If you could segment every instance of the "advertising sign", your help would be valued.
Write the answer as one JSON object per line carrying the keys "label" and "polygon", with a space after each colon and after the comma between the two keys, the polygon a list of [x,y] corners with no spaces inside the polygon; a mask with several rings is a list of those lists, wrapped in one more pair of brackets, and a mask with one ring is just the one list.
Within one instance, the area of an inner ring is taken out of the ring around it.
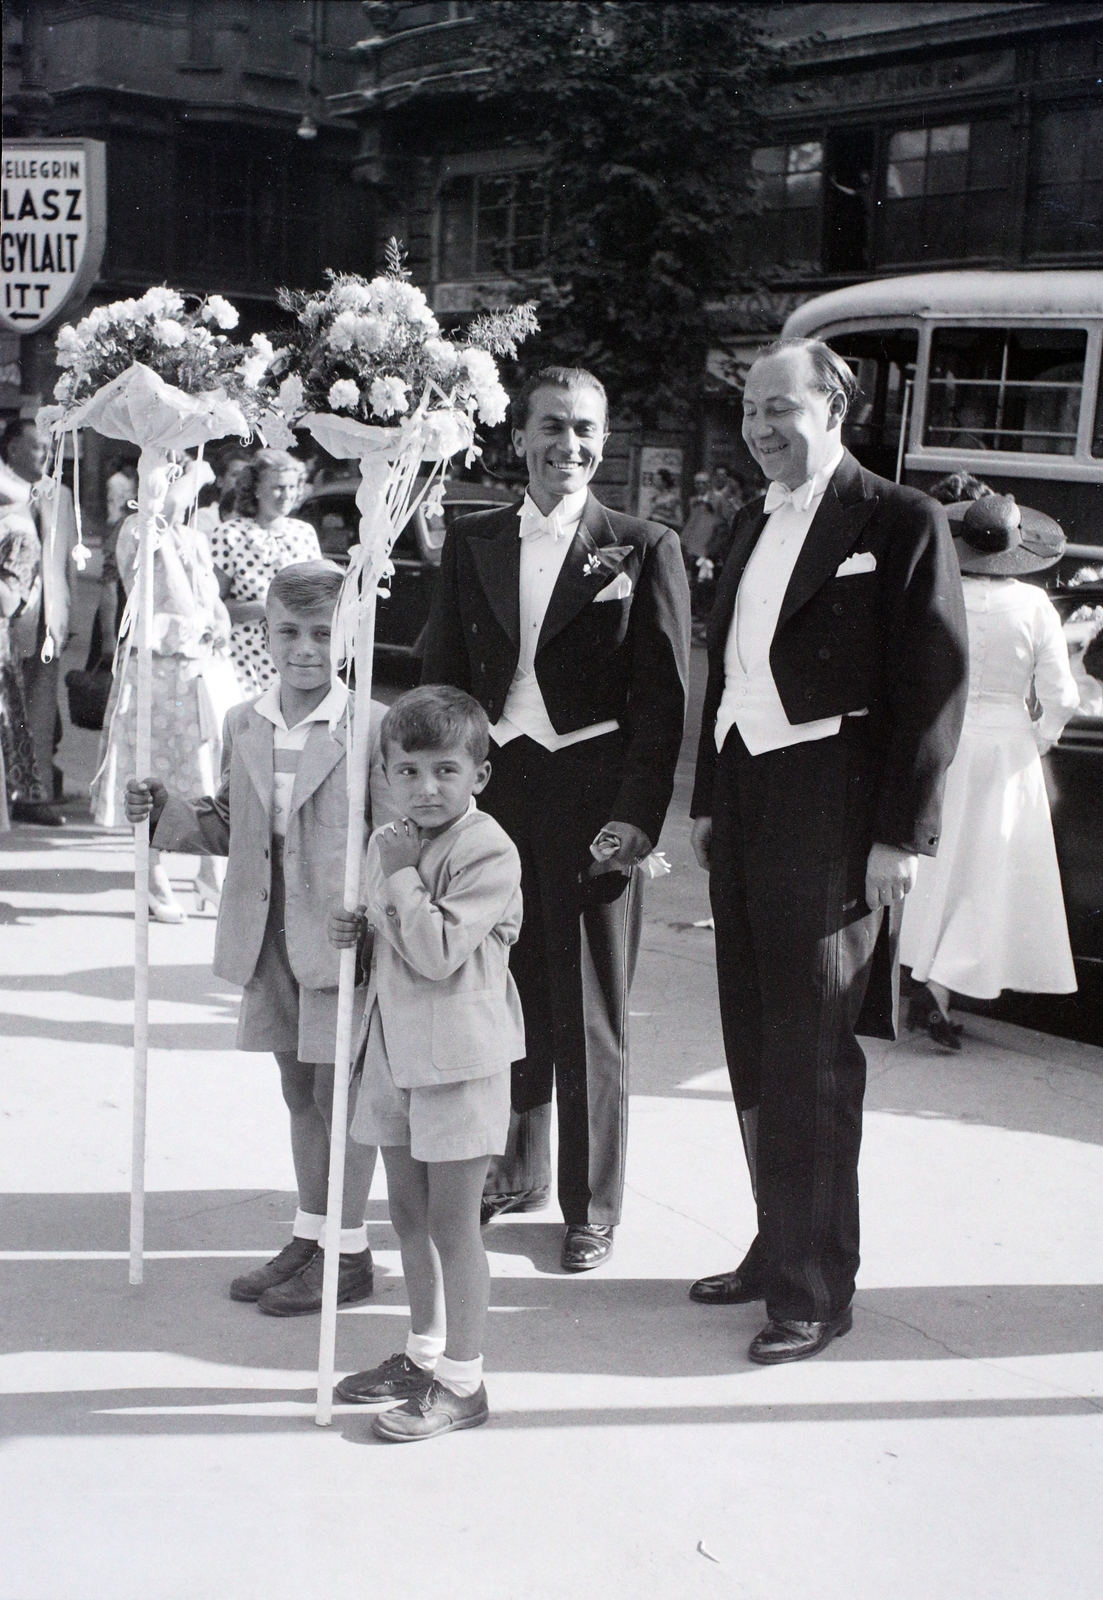
{"label": "advertising sign", "polygon": [[98,140],[78,139],[16,139],[5,141],[2,160],[2,204],[0,208],[0,322],[5,330],[23,336],[45,330],[80,305],[99,273],[106,233],[105,145]]}
{"label": "advertising sign", "polygon": [[643,447],[639,455],[639,474],[638,515],[676,527],[681,525],[681,482],[683,470],[683,452],[681,448],[665,447]]}

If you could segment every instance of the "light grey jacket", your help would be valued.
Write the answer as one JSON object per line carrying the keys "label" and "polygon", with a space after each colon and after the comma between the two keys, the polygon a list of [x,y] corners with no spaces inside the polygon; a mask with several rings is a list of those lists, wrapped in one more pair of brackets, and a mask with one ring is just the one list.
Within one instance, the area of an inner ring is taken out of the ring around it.
{"label": "light grey jacket", "polygon": [[[162,811],[150,843],[158,849],[229,857],[219,912],[213,968],[214,974],[242,987],[252,979],[263,943],[271,890],[273,771],[273,725],[248,702],[234,707],[227,714],[223,731],[222,781],[217,795],[190,801],[171,795]],[[329,912],[342,903],[348,808],[345,760],[347,725],[343,719],[331,737],[327,722],[313,723],[296,771],[283,857],[286,892],[286,942],[292,970],[300,983],[309,988],[330,989],[338,986],[340,952],[328,942],[326,923]],[[390,816],[378,741],[378,728],[387,707],[371,702],[372,760],[367,825]]]}
{"label": "light grey jacket", "polygon": [[516,848],[500,825],[487,814],[474,809],[424,845],[417,865],[383,876],[376,835],[369,844],[365,874],[368,916],[376,931],[364,1028],[366,1037],[374,1002],[379,1005],[389,1066],[396,1085],[405,1088],[424,1087],[494,1075],[525,1055],[524,1023],[519,995],[508,968],[509,948],[516,941],[522,921],[521,866]]}

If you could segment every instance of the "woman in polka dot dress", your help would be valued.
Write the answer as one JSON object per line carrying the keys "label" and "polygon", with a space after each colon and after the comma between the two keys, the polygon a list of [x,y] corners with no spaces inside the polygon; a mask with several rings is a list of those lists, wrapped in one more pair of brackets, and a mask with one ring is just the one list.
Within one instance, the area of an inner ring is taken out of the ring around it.
{"label": "woman in polka dot dress", "polygon": [[276,672],[265,645],[263,628],[264,606],[269,585],[276,573],[290,564],[322,558],[316,532],[310,525],[289,515],[300,499],[305,477],[303,465],[287,452],[267,448],[257,453],[242,473],[234,491],[234,512],[208,535],[221,593],[233,624],[230,647],[231,657],[245,699],[255,698],[276,679]]}

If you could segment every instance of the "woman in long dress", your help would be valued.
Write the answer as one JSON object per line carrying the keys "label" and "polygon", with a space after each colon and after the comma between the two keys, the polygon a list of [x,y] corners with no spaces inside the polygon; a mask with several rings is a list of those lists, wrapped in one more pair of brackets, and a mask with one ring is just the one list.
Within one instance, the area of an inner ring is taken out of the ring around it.
{"label": "woman in long dress", "polygon": [[[154,616],[152,642],[151,772],[171,790],[189,798],[216,792],[220,776],[222,724],[227,710],[242,697],[228,655],[230,620],[219,596],[219,585],[204,536],[184,520],[193,494],[193,466],[170,489],[154,555]],[[124,796],[126,780],[137,773],[137,654],[131,649],[124,668],[119,668],[105,714],[100,771],[92,787],[93,818],[107,828],[125,825]],[[160,922],[183,923],[186,913],[175,898],[160,851],[150,849],[150,915]],[[135,585],[139,519],[131,515],[121,526],[117,547],[118,569],[128,596]],[[217,905],[219,885],[201,875],[196,882],[197,899]]]}
{"label": "woman in long dress", "polygon": [[209,533],[211,551],[223,598],[233,624],[230,652],[244,699],[254,699],[274,682],[277,675],[266,646],[264,632],[264,606],[270,581],[281,568],[303,561],[322,559],[316,532],[311,525],[290,515],[301,498],[304,481],[304,465],[287,452],[267,449],[257,453],[240,474],[234,492],[234,512]]}
{"label": "woman in long dress", "polygon": [[[1006,989],[1035,993],[1068,993],[1077,989],[1041,758],[1080,703],[1058,614],[1043,590],[1018,579],[1056,563],[1065,542],[1055,522],[1002,496],[989,496],[970,505],[946,508],[960,532],[955,540],[963,576],[970,653],[968,701],[960,745],[947,775],[941,840],[937,857],[921,859],[916,886],[905,902],[900,959],[929,993],[916,1001],[934,1039],[951,1049],[960,1049],[959,1028],[950,1018],[950,992],[990,1000]],[[1032,687],[1042,712],[1033,722],[1027,706]]]}

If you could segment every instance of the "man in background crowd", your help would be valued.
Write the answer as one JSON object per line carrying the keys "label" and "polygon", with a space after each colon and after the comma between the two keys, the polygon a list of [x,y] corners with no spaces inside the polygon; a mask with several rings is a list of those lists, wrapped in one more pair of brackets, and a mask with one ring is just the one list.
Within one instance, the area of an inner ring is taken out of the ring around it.
{"label": "man in background crowd", "polygon": [[[53,500],[46,496],[30,503],[42,546],[40,582],[13,630],[13,648],[20,657],[27,714],[38,770],[47,791],[57,802],[63,795],[63,775],[53,759],[63,734],[58,704],[61,656],[68,638],[70,617],[69,559],[76,542],[76,524],[72,493],[59,485],[60,503],[57,508],[56,535],[51,539],[54,515]],[[46,446],[32,418],[18,418],[7,425],[0,448],[0,456],[15,475],[30,485],[38,481],[46,458]],[[35,821],[58,826],[64,819],[47,804]],[[50,641],[49,660],[42,660],[47,637]]]}

